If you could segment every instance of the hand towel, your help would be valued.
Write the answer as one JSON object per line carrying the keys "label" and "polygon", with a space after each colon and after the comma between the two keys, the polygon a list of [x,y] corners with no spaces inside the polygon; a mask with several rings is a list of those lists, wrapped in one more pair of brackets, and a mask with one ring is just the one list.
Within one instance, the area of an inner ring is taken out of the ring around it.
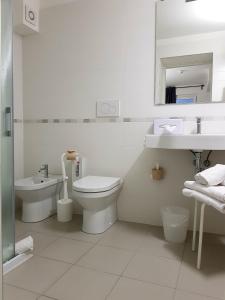
{"label": "hand towel", "polygon": [[183,184],[186,188],[200,192],[208,196],[216,199],[217,200],[225,203],[225,186],[220,185],[214,186],[207,186],[196,183],[198,182],[192,181],[187,181]]}
{"label": "hand towel", "polygon": [[217,210],[224,214],[225,214],[225,203],[218,201],[199,192],[185,188],[183,191],[182,190],[184,196],[188,197],[192,197],[196,199],[196,200],[206,204],[213,207]]}
{"label": "hand towel", "polygon": [[225,165],[219,164],[218,164],[213,167],[205,170],[195,175],[195,179],[197,183],[205,185],[213,186],[217,185],[221,183],[225,180]]}

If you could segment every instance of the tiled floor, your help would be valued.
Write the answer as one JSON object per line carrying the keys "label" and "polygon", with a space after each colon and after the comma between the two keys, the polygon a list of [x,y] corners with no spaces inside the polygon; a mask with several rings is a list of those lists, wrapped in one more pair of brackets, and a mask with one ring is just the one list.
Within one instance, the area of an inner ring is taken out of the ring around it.
{"label": "tiled floor", "polygon": [[5,276],[4,293],[4,300],[49,300],[53,299],[62,300],[174,300],[225,300],[225,238],[211,235],[205,235],[203,253],[202,269],[198,272],[195,267],[196,259],[196,253],[191,252],[190,240],[184,245],[169,244],[163,240],[162,228],[123,222],[118,222],[102,235],[88,235],[80,231],[82,220],[80,216],[74,216],[74,220],[67,224],[59,224],[54,217],[36,224],[26,224],[16,220],[16,230],[17,240],[31,234],[35,243],[34,257],[10,273]]}

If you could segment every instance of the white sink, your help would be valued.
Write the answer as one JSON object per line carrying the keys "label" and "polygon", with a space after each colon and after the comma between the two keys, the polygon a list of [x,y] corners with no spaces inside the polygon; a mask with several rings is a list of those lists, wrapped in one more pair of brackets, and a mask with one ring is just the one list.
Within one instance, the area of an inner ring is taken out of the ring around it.
{"label": "white sink", "polygon": [[208,150],[225,150],[225,134],[199,134],[177,135],[156,135],[150,134],[145,136],[145,145],[147,148],[170,149],[193,150],[199,151]]}

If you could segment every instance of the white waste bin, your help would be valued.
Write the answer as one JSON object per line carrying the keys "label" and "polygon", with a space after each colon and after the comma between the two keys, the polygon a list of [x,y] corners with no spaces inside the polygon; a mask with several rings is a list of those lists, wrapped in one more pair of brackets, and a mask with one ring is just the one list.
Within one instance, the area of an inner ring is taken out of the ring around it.
{"label": "white waste bin", "polygon": [[161,213],[164,231],[165,239],[170,242],[177,243],[183,243],[186,239],[188,226],[189,224],[189,214],[190,214],[188,209],[180,207],[175,207],[170,206],[172,207],[164,207],[161,209]]}

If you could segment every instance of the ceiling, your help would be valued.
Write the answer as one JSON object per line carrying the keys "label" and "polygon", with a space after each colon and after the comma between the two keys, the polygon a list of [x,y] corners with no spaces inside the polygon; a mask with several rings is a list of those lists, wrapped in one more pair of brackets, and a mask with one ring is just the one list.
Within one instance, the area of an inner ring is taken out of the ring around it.
{"label": "ceiling", "polygon": [[197,0],[189,2],[185,2],[185,0],[163,0],[165,1],[157,0],[157,39],[162,39],[189,35],[205,33],[225,30],[225,0]]}
{"label": "ceiling", "polygon": [[77,0],[40,0],[40,8],[43,9],[48,7],[52,7],[54,6],[66,4],[72,2],[79,1]]}
{"label": "ceiling", "polygon": [[191,67],[178,68],[170,69],[166,70],[166,85],[169,86],[174,86],[178,87],[180,86],[199,85],[204,84],[202,85],[207,85],[209,80],[209,75],[210,69],[209,71],[209,66],[195,67],[189,66]]}

